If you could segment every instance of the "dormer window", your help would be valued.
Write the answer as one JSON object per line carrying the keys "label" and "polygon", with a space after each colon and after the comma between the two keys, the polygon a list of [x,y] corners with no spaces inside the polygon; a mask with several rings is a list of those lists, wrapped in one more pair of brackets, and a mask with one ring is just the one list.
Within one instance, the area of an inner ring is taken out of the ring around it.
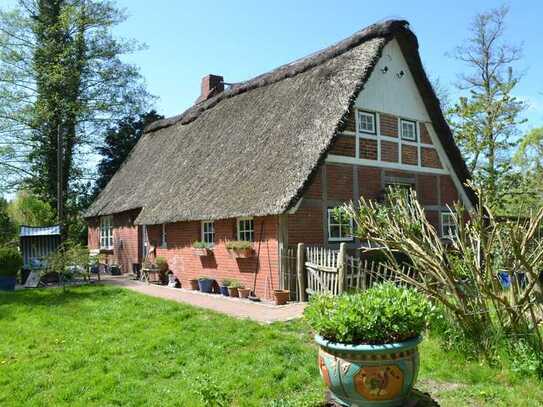
{"label": "dormer window", "polygon": [[358,111],[358,128],[359,132],[372,134],[376,134],[376,125],[375,114],[370,112]]}
{"label": "dormer window", "polygon": [[417,140],[417,135],[416,122],[402,119],[401,122],[401,137],[403,140],[416,142]]}

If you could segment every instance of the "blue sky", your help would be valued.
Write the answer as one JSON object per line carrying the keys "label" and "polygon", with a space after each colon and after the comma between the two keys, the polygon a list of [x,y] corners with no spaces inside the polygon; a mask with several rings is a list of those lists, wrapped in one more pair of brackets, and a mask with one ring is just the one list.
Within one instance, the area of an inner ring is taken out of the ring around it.
{"label": "blue sky", "polygon": [[[227,82],[239,82],[329,45],[376,21],[391,18],[403,18],[409,21],[419,40],[422,58],[428,72],[452,89],[457,73],[464,69],[462,64],[446,56],[467,37],[469,20],[477,13],[504,3],[499,1],[379,1],[288,1],[278,0],[271,2],[227,1],[121,0],[117,3],[129,13],[129,19],[115,30],[120,35],[144,42],[148,48],[129,57],[129,61],[139,65],[151,92],[160,98],[155,105],[159,112],[168,116],[179,113],[191,105],[198,95],[201,77],[209,73],[222,74]],[[512,1],[506,34],[510,42],[523,45],[524,57],[516,67],[524,72],[524,77],[514,93],[530,104],[526,114],[530,127],[543,126],[543,82],[540,76],[543,71],[543,25],[540,20],[543,13],[543,1]]]}

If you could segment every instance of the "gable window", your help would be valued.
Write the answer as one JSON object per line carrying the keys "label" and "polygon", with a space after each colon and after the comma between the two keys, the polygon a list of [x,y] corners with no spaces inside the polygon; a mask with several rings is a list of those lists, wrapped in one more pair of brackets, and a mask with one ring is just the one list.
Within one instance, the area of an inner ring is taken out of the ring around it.
{"label": "gable window", "polygon": [[402,119],[401,122],[401,137],[403,140],[416,142],[417,140],[417,135],[416,122]]}
{"label": "gable window", "polygon": [[214,222],[212,221],[202,221],[201,227],[202,241],[208,245],[211,246],[215,245],[214,244],[215,237]]}
{"label": "gable window", "polygon": [[100,218],[100,248],[109,250],[113,248],[113,216],[109,215],[110,216],[104,216]]}
{"label": "gable window", "polygon": [[238,240],[243,241],[253,241],[254,227],[254,221],[252,217],[245,217],[241,218],[238,218],[237,223],[237,235]]}
{"label": "gable window", "polygon": [[375,115],[374,113],[365,112],[360,110],[358,113],[358,131],[365,133],[376,134]]}
{"label": "gable window", "polygon": [[167,248],[167,243],[166,228],[166,224],[162,224],[161,226],[160,241],[160,247],[163,248]]}
{"label": "gable window", "polygon": [[444,238],[452,238],[456,236],[457,231],[457,227],[453,213],[449,211],[441,212],[441,236]]}
{"label": "gable window", "polygon": [[328,241],[352,241],[353,239],[352,233],[353,227],[352,219],[346,215],[343,211],[339,211],[333,208],[328,208]]}

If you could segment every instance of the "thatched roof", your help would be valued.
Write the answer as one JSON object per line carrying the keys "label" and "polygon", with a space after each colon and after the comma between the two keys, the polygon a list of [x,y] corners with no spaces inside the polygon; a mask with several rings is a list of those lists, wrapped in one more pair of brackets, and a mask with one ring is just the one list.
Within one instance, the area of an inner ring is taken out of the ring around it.
{"label": "thatched roof", "polygon": [[[142,209],[135,223],[156,224],[188,220],[233,218],[237,216],[282,214],[295,204],[311,176],[324,157],[354,100],[371,73],[386,43],[393,37],[403,37],[418,56],[416,39],[404,21],[393,20],[373,25],[326,49],[230,88],[216,96],[192,107],[181,115],[155,122],[149,127],[128,158],[86,213],[87,217],[116,213],[137,208]],[[419,69],[425,77],[419,58]]]}

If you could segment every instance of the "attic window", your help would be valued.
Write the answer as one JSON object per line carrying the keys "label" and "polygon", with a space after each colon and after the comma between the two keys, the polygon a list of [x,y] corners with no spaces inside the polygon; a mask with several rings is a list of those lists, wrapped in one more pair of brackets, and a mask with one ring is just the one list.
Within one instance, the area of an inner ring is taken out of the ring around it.
{"label": "attic window", "polygon": [[254,221],[252,217],[245,217],[241,218],[238,218],[237,223],[237,235],[238,240],[243,241],[253,241],[254,227]]}
{"label": "attic window", "polygon": [[417,141],[417,135],[416,122],[402,119],[401,122],[401,137],[403,140],[410,141]]}
{"label": "attic window", "polygon": [[358,128],[359,132],[367,133],[372,134],[376,134],[375,118],[375,114],[370,112],[358,111]]}

